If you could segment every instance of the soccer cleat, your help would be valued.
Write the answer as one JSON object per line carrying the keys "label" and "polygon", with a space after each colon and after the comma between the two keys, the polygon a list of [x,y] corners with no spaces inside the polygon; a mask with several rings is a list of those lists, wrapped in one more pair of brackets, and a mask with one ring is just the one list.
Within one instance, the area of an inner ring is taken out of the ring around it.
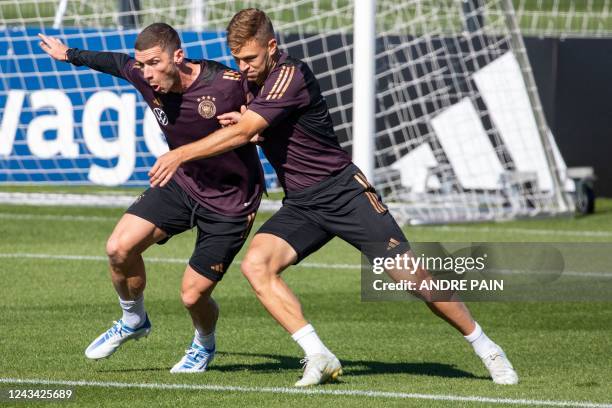
{"label": "soccer cleat", "polygon": [[497,384],[504,384],[509,385],[518,383],[518,376],[512,365],[501,348],[497,348],[494,352],[483,358],[482,360],[489,372],[493,380]]}
{"label": "soccer cleat", "polygon": [[321,384],[335,380],[342,375],[342,368],[338,359],[333,354],[313,354],[315,355],[309,356],[300,361],[304,364],[304,373],[301,379],[295,383],[295,387],[304,387]]}
{"label": "soccer cleat", "polygon": [[151,324],[147,315],[144,324],[136,329],[128,327],[122,320],[115,321],[112,327],[98,337],[89,345],[85,351],[85,354],[87,358],[96,360],[109,357],[125,342],[132,339],[136,340],[143,336],[147,337],[151,330]]}
{"label": "soccer cleat", "polygon": [[170,371],[172,373],[194,373],[207,371],[206,370],[209,364],[213,361],[215,353],[215,349],[210,350],[196,344],[192,343],[189,349],[185,351],[185,355],[178,363],[174,365]]}

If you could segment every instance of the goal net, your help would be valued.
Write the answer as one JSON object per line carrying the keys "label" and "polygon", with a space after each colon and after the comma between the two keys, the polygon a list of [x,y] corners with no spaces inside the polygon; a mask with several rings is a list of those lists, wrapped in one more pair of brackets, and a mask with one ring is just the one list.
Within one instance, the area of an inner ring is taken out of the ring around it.
{"label": "goal net", "polygon": [[[401,220],[416,223],[471,221],[560,214],[572,206],[566,193],[565,166],[545,122],[520,30],[539,35],[606,35],[608,1],[587,0],[580,10],[561,7],[565,1],[511,0],[377,0],[375,74],[376,99],[373,182]],[[165,21],[179,30],[188,57],[214,59],[229,65],[235,64],[225,43],[224,29],[232,15],[243,7],[258,7],[266,11],[274,22],[282,49],[307,62],[318,77],[343,147],[351,151],[353,95],[353,31],[353,0],[236,1],[204,0],[57,0],[0,0],[0,94],[0,184],[87,184],[111,186],[146,186],[148,169],[168,147],[152,114],[128,82],[52,60],[38,48],[37,32],[58,36],[71,47],[131,53],[138,30],[155,21]],[[262,156],[268,188],[278,187],[273,170]]]}

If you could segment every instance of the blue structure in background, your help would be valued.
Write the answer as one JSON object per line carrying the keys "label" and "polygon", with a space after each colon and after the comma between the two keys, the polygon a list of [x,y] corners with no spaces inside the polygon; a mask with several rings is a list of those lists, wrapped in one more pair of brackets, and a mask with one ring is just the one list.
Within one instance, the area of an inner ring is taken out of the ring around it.
{"label": "blue structure in background", "polygon": [[[111,91],[118,94],[132,93],[137,95],[136,112],[136,160],[134,172],[124,185],[148,185],[147,171],[156,159],[148,149],[143,138],[143,121],[146,105],[140,96],[128,82],[84,67],[78,68],[66,63],[54,61],[39,48],[37,35],[40,30],[35,28],[0,30],[0,121],[3,117],[8,99],[8,92],[12,90],[23,90],[28,93],[40,90],[59,89],[67,95],[73,106],[74,130],[74,140],[79,146],[79,158],[56,157],[48,158],[36,158],[27,146],[26,139],[28,125],[36,116],[54,114],[53,109],[40,109],[33,112],[28,95],[24,98],[12,151],[8,156],[0,156],[0,182],[13,183],[28,182],[89,184],[88,173],[92,164],[111,168],[116,166],[117,159],[103,159],[92,156],[83,140],[83,108],[90,96],[102,90]],[[125,52],[132,53],[137,31],[125,31],[90,29],[64,28],[60,30],[46,29],[45,34],[65,39],[68,46],[84,49]],[[235,65],[226,45],[224,32],[185,32],[180,33],[187,56],[196,59],[202,58],[213,59],[231,66]],[[100,131],[105,139],[112,140],[117,137],[117,111],[107,110],[102,115]],[[260,152],[268,189],[277,187],[274,170]],[[57,132],[44,132],[45,139],[51,140],[57,137]]]}

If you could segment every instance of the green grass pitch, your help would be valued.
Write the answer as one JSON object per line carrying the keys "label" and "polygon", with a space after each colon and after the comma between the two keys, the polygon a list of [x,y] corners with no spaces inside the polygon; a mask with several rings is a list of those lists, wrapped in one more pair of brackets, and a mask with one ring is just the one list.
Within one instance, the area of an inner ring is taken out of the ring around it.
{"label": "green grass pitch", "polygon": [[[222,311],[217,329],[218,355],[208,372],[200,375],[172,375],[168,369],[181,357],[192,336],[191,322],[179,299],[179,285],[184,265],[181,260],[189,258],[195,236],[191,231],[172,239],[167,245],[152,248],[144,255],[148,270],[146,303],[154,328],[148,339],[127,343],[108,360],[89,362],[82,353],[89,342],[121,315],[109,280],[103,246],[122,210],[114,209],[39,207],[1,205],[0,210],[0,275],[2,279],[0,302],[0,378],[63,381],[85,381],[87,385],[75,386],[75,406],[176,406],[285,406],[289,404],[367,406],[513,406],[522,398],[528,407],[541,400],[612,404],[612,369],[611,365],[612,303],[471,303],[470,308],[487,333],[505,349],[522,378],[518,386],[497,386],[487,379],[487,372],[460,335],[417,302],[390,302],[364,303],[360,301],[360,276],[358,270],[330,268],[327,264],[359,264],[358,252],[337,239],[305,261],[315,267],[292,267],[283,274],[302,301],[306,314],[329,347],[336,352],[346,368],[341,382],[316,388],[314,394],[291,394],[289,390],[300,375],[300,349],[261,307],[235,264],[214,293]],[[555,219],[454,227],[415,227],[406,229],[409,239],[427,241],[612,241],[612,200],[599,200],[597,214],[585,218]],[[122,388],[107,383],[153,384],[152,388]],[[0,383],[0,389],[6,390],[17,384]],[[270,215],[259,214],[256,227]],[[163,389],[175,384],[187,387],[183,389]],[[350,392],[374,391],[370,396]],[[450,400],[431,399],[443,395],[449,396]],[[573,235],[578,230],[592,233]],[[474,398],[492,398],[479,402]]]}

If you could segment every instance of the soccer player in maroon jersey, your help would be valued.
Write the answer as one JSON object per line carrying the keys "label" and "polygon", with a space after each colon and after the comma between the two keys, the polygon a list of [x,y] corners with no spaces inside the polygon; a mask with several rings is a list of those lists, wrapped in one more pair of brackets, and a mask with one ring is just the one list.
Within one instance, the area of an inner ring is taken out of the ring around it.
{"label": "soccer player in maroon jersey", "polygon": [[[230,115],[238,124],[220,130],[205,138],[160,156],[150,172],[152,184],[164,185],[182,163],[216,155],[247,143],[257,133],[265,139],[260,144],[269,161],[275,169],[285,193],[282,208],[261,227],[253,239],[242,263],[242,269],[259,299],[273,317],[287,330],[303,349],[307,360],[302,377],[295,386],[306,386],[323,383],[341,374],[341,364],[321,341],[313,328],[304,318],[299,301],[279,275],[284,269],[299,262],[336,236],[350,243],[370,259],[411,253],[407,239],[372,186],[339,145],[327,107],[316,79],[306,64],[278,50],[271,22],[264,12],[256,9],[246,9],[237,13],[228,25],[228,44],[243,74],[248,95],[248,110],[240,117]],[[516,384],[518,377],[501,348],[486,336],[463,303],[458,301],[437,301],[427,293],[418,293],[432,311],[461,332],[487,367],[494,381],[501,384]],[[429,279],[427,271],[420,267],[416,272],[417,279]],[[401,270],[388,270],[393,278],[406,274]]]}
{"label": "soccer player in maroon jersey", "polygon": [[[144,306],[143,292],[146,282],[145,267],[141,254],[154,243],[163,244],[173,236],[196,226],[198,231],[195,248],[184,273],[181,291],[182,301],[190,313],[195,329],[194,339],[183,358],[172,368],[171,372],[198,372],[206,370],[215,355],[215,326],[218,316],[218,306],[210,295],[248,236],[263,191],[263,174],[255,145],[246,145],[218,156],[184,163],[163,187],[151,187],[136,199],[119,221],[107,242],[106,251],[109,259],[111,276],[123,313],[122,318],[92,342],[85,352],[87,358],[96,359],[108,357],[125,341],[148,335],[152,327]],[[239,111],[246,101],[240,74],[215,61],[186,59],[178,33],[167,24],[155,23],[142,30],[135,41],[135,58],[119,53],[90,51],[67,47],[58,40],[41,34],[41,48],[55,59],[90,68],[125,79],[139,91],[155,115],[171,150],[192,142],[222,127],[217,116],[225,112]]]}

